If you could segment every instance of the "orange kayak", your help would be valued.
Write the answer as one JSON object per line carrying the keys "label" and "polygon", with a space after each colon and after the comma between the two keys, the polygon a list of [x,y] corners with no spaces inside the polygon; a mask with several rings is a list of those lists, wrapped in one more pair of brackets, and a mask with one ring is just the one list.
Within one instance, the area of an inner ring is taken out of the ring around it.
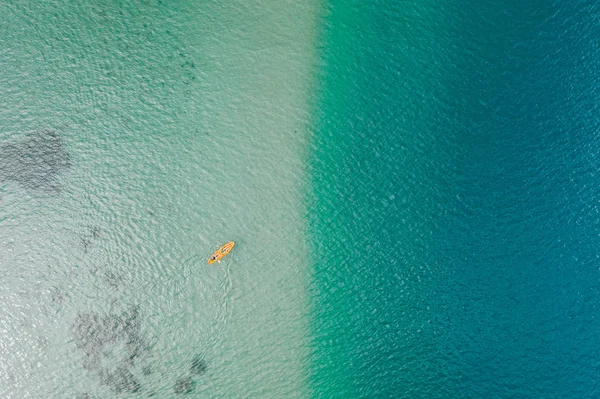
{"label": "orange kayak", "polygon": [[236,242],[232,241],[225,244],[212,254],[208,261],[208,264],[212,264],[219,261],[230,252],[233,248]]}

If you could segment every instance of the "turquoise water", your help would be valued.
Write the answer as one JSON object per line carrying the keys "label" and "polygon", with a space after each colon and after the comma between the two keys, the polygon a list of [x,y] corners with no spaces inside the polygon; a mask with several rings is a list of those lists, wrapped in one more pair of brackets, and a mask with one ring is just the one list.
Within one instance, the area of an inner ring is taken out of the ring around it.
{"label": "turquoise water", "polygon": [[[140,397],[267,398],[597,398],[599,330],[598,201],[597,91],[599,8],[591,1],[477,3],[466,1],[201,2],[45,2],[0,2],[0,205],[0,398],[136,398]],[[238,244],[224,262],[208,267],[206,259],[218,245],[231,239]]]}
{"label": "turquoise water", "polygon": [[598,212],[598,148],[597,85],[599,54],[595,41],[600,10],[594,2],[476,3],[464,1],[442,2],[332,1],[323,31],[319,81],[320,101],[315,115],[316,143],[312,159],[313,195],[308,198],[311,207],[312,257],[315,264],[313,290],[315,347],[312,380],[316,397],[497,398],[536,398],[597,397],[599,325]]}

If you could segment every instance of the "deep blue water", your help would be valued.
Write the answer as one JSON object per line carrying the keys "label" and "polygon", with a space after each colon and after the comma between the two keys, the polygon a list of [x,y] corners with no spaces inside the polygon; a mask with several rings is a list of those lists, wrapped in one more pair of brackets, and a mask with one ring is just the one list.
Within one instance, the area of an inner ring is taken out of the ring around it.
{"label": "deep blue water", "polygon": [[315,145],[312,158],[313,194],[309,199],[311,209],[312,255],[315,262],[313,301],[316,310],[313,379],[316,397],[497,398],[597,398],[600,379],[600,185],[599,146],[600,5],[592,1],[478,2],[464,1],[441,2],[331,1],[324,16],[319,84],[320,95],[315,112]]}

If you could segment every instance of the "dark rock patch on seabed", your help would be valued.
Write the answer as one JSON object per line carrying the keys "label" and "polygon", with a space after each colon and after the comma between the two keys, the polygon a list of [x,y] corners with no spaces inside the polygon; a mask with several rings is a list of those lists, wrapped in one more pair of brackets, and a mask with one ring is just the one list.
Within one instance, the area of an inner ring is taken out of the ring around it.
{"label": "dark rock patch on seabed", "polygon": [[130,309],[120,314],[111,314],[104,316],[94,312],[80,313],[73,324],[72,329],[77,347],[82,350],[85,355],[84,364],[85,368],[99,377],[102,384],[109,387],[118,393],[128,392],[132,393],[141,391],[141,384],[135,373],[137,365],[144,360],[149,351],[147,343],[141,332],[141,319],[137,306]]}
{"label": "dark rock patch on seabed", "polygon": [[207,370],[207,366],[204,360],[201,355],[195,355],[190,366],[190,374],[197,376],[203,375]]}
{"label": "dark rock patch on seabed", "polygon": [[115,392],[119,393],[123,393],[127,392],[132,393],[139,392],[141,388],[141,384],[128,367],[120,366],[116,370],[109,372],[103,374],[102,383],[112,388]]}
{"label": "dark rock patch on seabed", "polygon": [[110,270],[109,270],[104,273],[104,279],[106,282],[111,288],[116,289],[120,287],[124,284],[125,279],[122,274],[120,274]]}
{"label": "dark rock patch on seabed", "polygon": [[58,179],[59,174],[68,169],[72,165],[59,130],[40,130],[28,134],[25,139],[20,142],[0,145],[0,182],[13,181],[28,189],[43,192],[49,194],[58,194],[60,190]]}
{"label": "dark rock patch on seabed", "polygon": [[84,253],[87,253],[93,242],[97,240],[100,236],[102,229],[97,226],[93,226],[90,230],[90,232],[88,235],[84,235],[81,240],[81,244]]}
{"label": "dark rock patch on seabed", "polygon": [[191,377],[187,376],[188,377],[182,377],[176,380],[174,386],[174,392],[177,394],[186,394],[192,392],[194,388],[194,382]]}
{"label": "dark rock patch on seabed", "polygon": [[61,306],[64,301],[66,297],[65,293],[55,286],[53,286],[50,290],[50,303],[56,306]]}
{"label": "dark rock patch on seabed", "polygon": [[[138,307],[132,307],[121,313],[112,312],[105,315],[95,312],[89,312],[79,313],[72,326],[72,330],[76,345],[85,354],[83,367],[97,376],[101,384],[106,386],[118,394],[144,392],[143,381],[153,374],[154,370],[150,361],[152,357],[146,340],[142,333],[140,313]],[[175,380],[173,384],[173,392],[181,396],[192,392],[195,388],[196,380],[192,377],[206,374],[207,366],[203,356],[197,353],[193,358],[189,368],[189,373]],[[153,391],[145,392],[149,397],[155,396]]]}

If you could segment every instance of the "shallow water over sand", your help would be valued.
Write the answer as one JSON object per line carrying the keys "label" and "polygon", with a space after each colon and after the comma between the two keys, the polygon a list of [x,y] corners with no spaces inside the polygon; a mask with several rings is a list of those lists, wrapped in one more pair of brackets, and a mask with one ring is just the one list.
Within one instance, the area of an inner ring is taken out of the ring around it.
{"label": "shallow water over sand", "polygon": [[[201,5],[166,5],[159,1],[130,5],[108,2],[64,5],[58,2],[0,5],[4,31],[0,59],[6,70],[0,77],[2,126],[0,130],[0,164],[0,268],[4,276],[0,283],[0,343],[0,396],[8,398],[118,397],[172,397],[188,393],[200,397],[307,397],[308,327],[305,290],[307,269],[302,204],[308,101],[314,45],[314,6],[308,5],[234,2],[224,6],[219,1]],[[205,261],[216,245],[235,239],[236,248],[222,263],[208,267]]]}

